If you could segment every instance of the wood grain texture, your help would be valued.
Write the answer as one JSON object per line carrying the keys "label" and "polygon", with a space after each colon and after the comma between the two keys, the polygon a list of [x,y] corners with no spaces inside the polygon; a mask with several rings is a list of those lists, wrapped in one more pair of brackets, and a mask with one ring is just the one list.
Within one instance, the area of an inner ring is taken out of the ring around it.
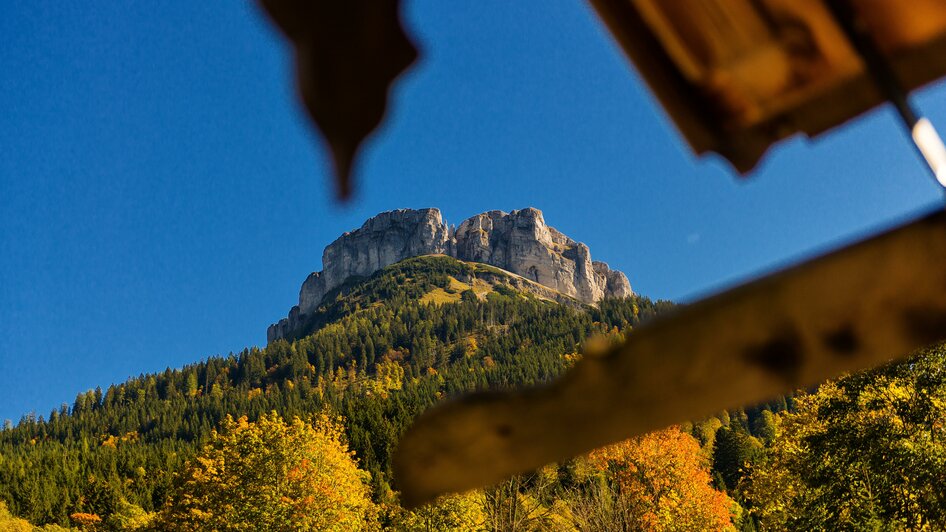
{"label": "wood grain texture", "polygon": [[[822,0],[592,0],[588,0],[695,153],[717,152],[743,174],[750,174],[770,147],[781,140],[800,134],[815,137],[886,102]],[[946,3],[941,0],[920,0],[905,10],[903,0],[850,0],[878,43],[899,83],[909,92],[946,76]],[[765,20],[772,32],[768,38],[758,35],[759,20]],[[655,20],[654,13],[667,15]]]}

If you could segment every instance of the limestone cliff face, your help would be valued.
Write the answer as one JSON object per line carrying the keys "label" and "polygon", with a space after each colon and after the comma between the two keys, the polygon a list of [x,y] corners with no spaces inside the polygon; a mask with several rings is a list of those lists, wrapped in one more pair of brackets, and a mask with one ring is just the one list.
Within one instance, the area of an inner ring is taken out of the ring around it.
{"label": "limestone cliff face", "polygon": [[610,270],[606,263],[592,262],[589,248],[546,225],[543,215],[538,209],[529,208],[510,212],[492,211],[477,215],[463,222],[455,231],[456,257],[461,260],[486,263],[509,271],[575,298],[584,303],[593,304],[605,297],[627,297],[632,294],[629,283],[623,273]]}
{"label": "limestone cliff face", "polygon": [[299,305],[301,313],[308,313],[316,309],[325,294],[353,276],[367,276],[391,264],[410,257],[432,254],[451,254],[453,244],[439,209],[408,210],[404,209],[382,213],[368,220],[360,229],[344,234],[326,248],[323,253],[323,271],[311,274],[302,286]]}
{"label": "limestone cliff face", "polygon": [[587,304],[593,304],[605,297],[630,297],[633,293],[624,273],[609,268],[605,263],[591,261],[589,248],[546,225],[541,211],[532,208],[509,212],[493,211],[477,215],[465,221],[453,232],[443,220],[439,209],[401,210],[382,213],[368,220],[361,228],[343,235],[323,251],[323,271],[310,274],[303,284],[298,305],[292,308],[288,317],[270,326],[267,335],[268,342],[300,333],[307,316],[317,309],[326,294],[354,276],[367,276],[391,264],[411,257],[433,254],[443,254],[467,261],[484,263],[507,270]]}

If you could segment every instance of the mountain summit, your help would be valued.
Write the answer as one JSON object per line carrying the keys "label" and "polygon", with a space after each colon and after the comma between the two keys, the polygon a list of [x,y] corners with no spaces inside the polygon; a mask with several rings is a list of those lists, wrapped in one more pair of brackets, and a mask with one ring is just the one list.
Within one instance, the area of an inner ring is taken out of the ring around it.
{"label": "mountain summit", "polygon": [[438,208],[418,209],[403,209],[381,213],[367,220],[361,228],[344,234],[324,249],[323,256],[323,271],[311,273],[302,285],[298,305],[293,307],[287,317],[270,326],[267,332],[267,342],[300,334],[308,316],[318,309],[327,294],[340,287],[351,278],[367,277],[387,266],[408,258],[426,255],[446,255],[462,261],[482,263],[499,268],[570,297],[581,303],[592,305],[606,297],[624,298],[634,294],[624,273],[610,269],[606,263],[591,260],[588,246],[572,239],[546,224],[542,212],[532,207],[510,212],[491,211],[471,217],[455,228],[447,225]]}

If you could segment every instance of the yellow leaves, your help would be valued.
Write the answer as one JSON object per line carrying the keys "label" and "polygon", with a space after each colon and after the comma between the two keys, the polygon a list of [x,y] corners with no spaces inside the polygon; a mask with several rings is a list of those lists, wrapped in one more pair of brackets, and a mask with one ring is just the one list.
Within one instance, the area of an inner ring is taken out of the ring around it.
{"label": "yellow leaves", "polygon": [[582,358],[582,353],[565,353],[562,357],[567,367],[572,367],[576,363]]}
{"label": "yellow leaves", "polygon": [[777,435],[768,449],[766,463],[752,470],[748,492],[753,512],[766,529],[796,528],[803,522],[807,528],[896,529],[940,529],[943,515],[941,477],[946,465],[946,439],[942,431],[942,420],[946,418],[942,348],[934,348],[903,363],[850,376],[823,384],[817,392],[794,398],[795,411],[780,414],[776,421]]}
{"label": "yellow leaves", "polygon": [[261,396],[263,392],[262,389],[258,388],[253,388],[248,391],[247,398],[250,400]]}
{"label": "yellow leaves", "polygon": [[474,336],[470,336],[465,339],[464,354],[465,357],[470,357],[474,356],[479,349],[478,342]]}
{"label": "yellow leaves", "polygon": [[223,386],[219,383],[212,383],[210,391],[210,396],[213,398],[218,400],[224,398],[224,393]]}
{"label": "yellow leaves", "polygon": [[120,499],[113,514],[108,519],[106,523],[109,530],[134,531],[152,530],[151,525],[155,517],[155,513],[144,511],[140,506],[130,503],[124,499]]}
{"label": "yellow leaves", "polygon": [[224,529],[233,530],[282,529],[303,530],[362,530],[374,522],[377,511],[369,496],[369,475],[359,469],[343,438],[343,427],[339,419],[322,413],[307,423],[297,418],[287,423],[272,412],[251,423],[245,416],[238,419],[225,418],[199,457],[187,465],[166,508],[159,515],[160,528],[185,530]]}
{"label": "yellow leaves", "polygon": [[26,520],[15,518],[9,511],[4,501],[0,500],[0,530],[7,532],[31,532],[33,528]]}
{"label": "yellow leaves", "polygon": [[369,394],[376,395],[386,398],[389,392],[395,390],[401,390],[404,378],[404,370],[398,362],[391,360],[384,360],[376,365],[375,377],[366,379],[364,387]]}
{"label": "yellow leaves", "polygon": [[331,382],[331,386],[336,392],[340,394],[346,391],[350,385],[355,384],[352,382],[354,375],[349,374],[354,372],[347,371],[341,367],[337,367]]}
{"label": "yellow leaves", "polygon": [[103,436],[103,440],[100,446],[107,447],[116,448],[119,443],[136,443],[139,439],[139,435],[137,431],[131,431],[121,436],[116,436],[111,434]]}

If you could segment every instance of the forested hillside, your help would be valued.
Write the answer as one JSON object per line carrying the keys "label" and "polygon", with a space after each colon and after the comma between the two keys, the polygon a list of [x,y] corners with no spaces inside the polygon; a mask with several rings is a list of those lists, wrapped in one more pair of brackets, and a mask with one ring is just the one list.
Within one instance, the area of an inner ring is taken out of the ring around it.
{"label": "forested hillside", "polygon": [[[52,524],[83,529],[202,529],[232,522],[232,529],[325,529],[328,523],[348,523],[342,529],[385,527],[416,530],[613,530],[729,529],[884,528],[918,529],[943,526],[946,477],[944,435],[946,392],[942,350],[922,354],[911,362],[830,383],[816,393],[731,412],[634,439],[479,492],[448,498],[414,513],[400,509],[390,473],[390,456],[399,436],[416,415],[439,400],[475,389],[528,385],[549,381],[578,359],[585,338],[616,342],[642,322],[672,307],[641,297],[605,300],[596,307],[556,302],[525,290],[503,271],[446,257],[427,256],[404,260],[365,279],[354,279],[329,296],[308,325],[312,335],[205,361],[84,393],[46,415],[29,415],[0,432],[0,502],[0,528],[19,517],[35,525]],[[271,509],[267,516],[249,512],[262,504]],[[318,498],[332,484],[336,497]]]}

